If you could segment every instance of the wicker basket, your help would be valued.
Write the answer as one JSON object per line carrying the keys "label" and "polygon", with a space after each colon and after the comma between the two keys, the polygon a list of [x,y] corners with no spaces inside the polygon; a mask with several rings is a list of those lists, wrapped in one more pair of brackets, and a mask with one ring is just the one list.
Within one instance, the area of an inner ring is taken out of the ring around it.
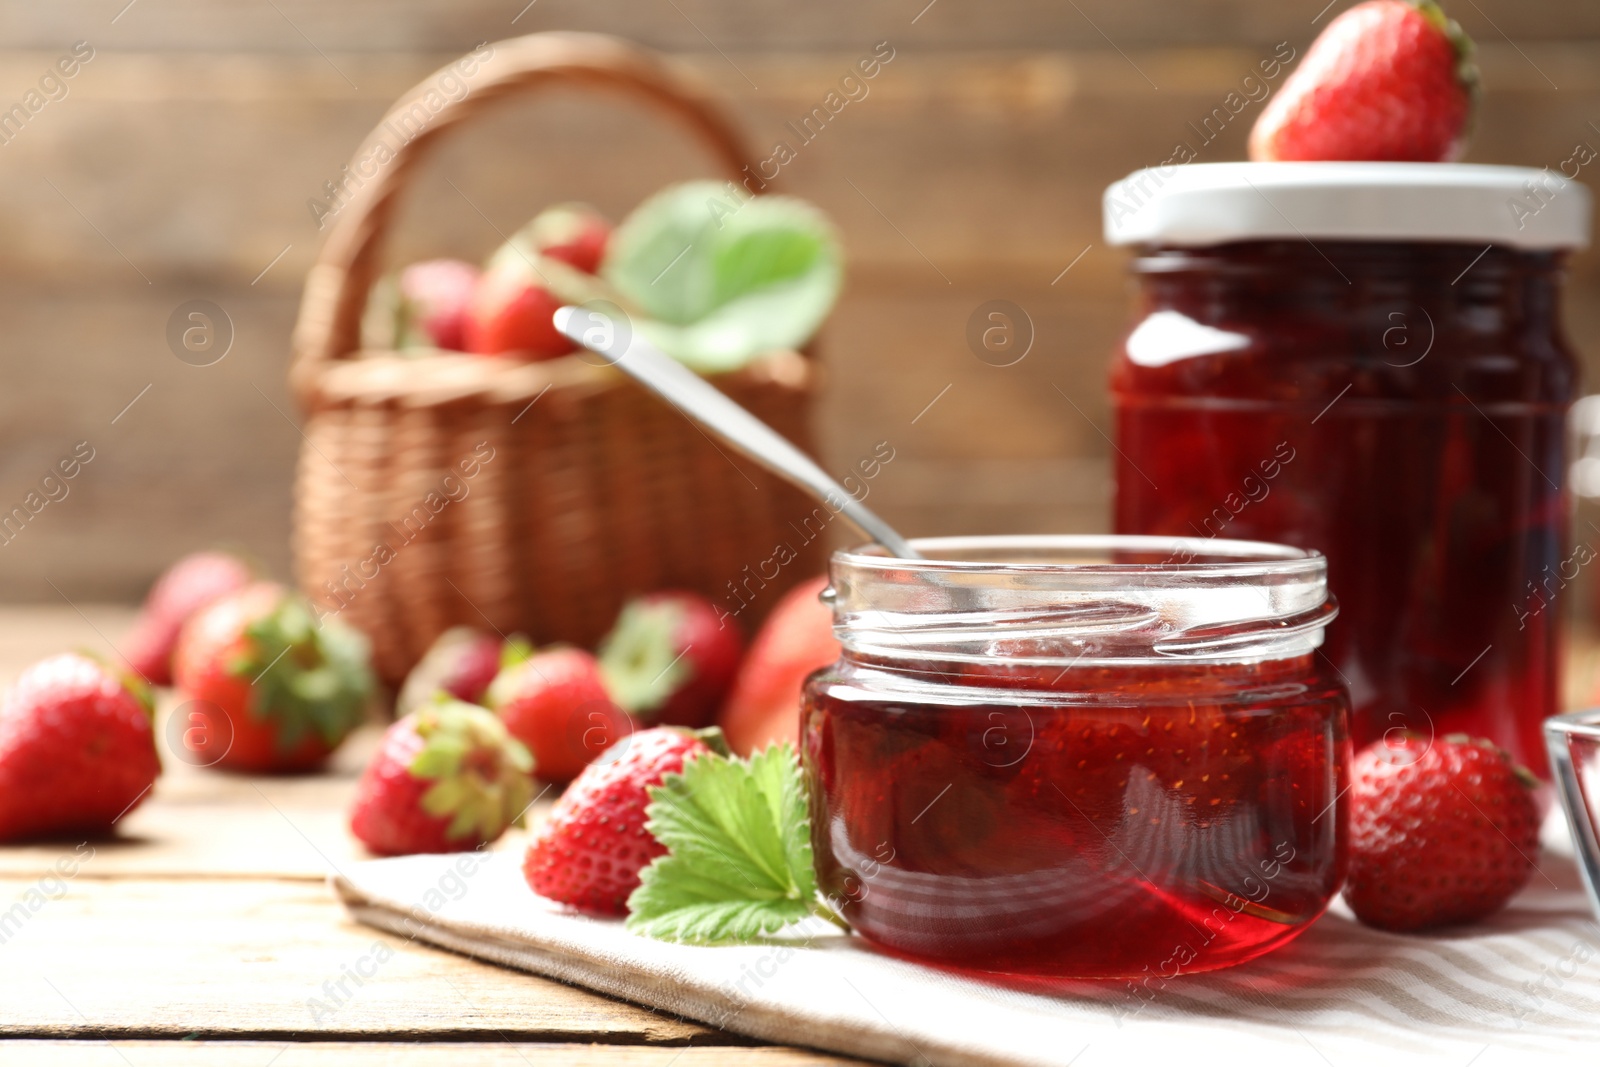
{"label": "wicker basket", "polygon": [[[588,645],[605,632],[627,595],[669,586],[699,590],[732,609],[759,592],[740,620],[751,621],[785,588],[823,569],[822,540],[803,542],[792,523],[812,510],[796,491],[714,445],[699,429],[612,369],[572,356],[539,363],[445,354],[418,358],[358,351],[363,307],[380,262],[382,238],[407,177],[439,135],[503,97],[557,85],[623,90],[683,122],[735,177],[747,159],[736,136],[708,100],[647,52],[607,37],[549,32],[497,43],[471,79],[471,94],[442,108],[343,208],[307,281],[294,339],[290,384],[307,418],[295,492],[294,545],[298,582],[315,603],[370,635],[380,676],[396,683],[442,630],[459,623]],[[806,357],[785,351],[715,380],[719,387],[805,448],[815,373]],[[781,542],[800,553],[773,578],[767,564]],[[436,75],[398,103],[384,121],[391,121],[441,76]],[[387,126],[380,124],[355,157],[367,159]]]}

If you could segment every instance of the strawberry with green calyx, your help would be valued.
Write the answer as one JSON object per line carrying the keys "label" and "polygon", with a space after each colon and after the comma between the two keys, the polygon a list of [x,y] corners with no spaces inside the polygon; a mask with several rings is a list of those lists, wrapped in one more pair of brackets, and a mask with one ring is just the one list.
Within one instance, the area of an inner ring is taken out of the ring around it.
{"label": "strawberry with green calyx", "polygon": [[1473,43],[1433,0],[1367,0],[1336,17],[1309,49],[1299,67],[1266,106],[1251,133],[1248,155],[1255,161],[1391,161],[1442,162],[1458,158],[1464,148],[1480,88]]}
{"label": "strawberry with green calyx", "polygon": [[533,219],[526,230],[533,247],[545,256],[562,261],[587,274],[596,274],[605,252],[612,228],[610,222],[594,208],[580,203],[565,203],[548,208]]}
{"label": "strawberry with green calyx", "polygon": [[441,695],[437,700],[414,711],[390,726],[358,786],[350,820],[351,831],[373,852],[384,855],[467,851],[496,841],[509,825],[519,825],[533,798],[532,758],[526,747],[509,735],[501,721],[487,710]]}
{"label": "strawberry with green calyx", "polygon": [[613,629],[603,640],[597,653],[606,687],[618,705],[642,722],[699,727],[707,724],[719,708],[737,671],[743,654],[743,641],[735,625],[721,617],[709,600],[697,594],[683,591],[663,591],[630,600],[623,608]]}
{"label": "strawberry with green calyx", "polygon": [[592,761],[634,732],[634,721],[613,702],[604,685],[598,662],[592,654],[577,648],[559,646],[537,652],[500,670],[484,697],[487,706],[501,717],[511,734],[524,743],[533,754],[537,776],[543,781],[560,784],[573,780]]}
{"label": "strawberry with green calyx", "polygon": [[0,704],[0,841],[69,833],[104,833],[144,799],[160,772],[149,705],[103,665],[81,654],[53,655],[25,670]]}
{"label": "strawberry with green calyx", "polygon": [[151,684],[164,686],[172,684],[172,657],[182,626],[196,612],[212,601],[250,583],[254,578],[251,565],[234,554],[220,551],[202,551],[185,556],[163,572],[149,591],[131,632],[122,645],[127,660],[134,670]]}
{"label": "strawberry with green calyx", "polygon": [[273,583],[257,583],[208,605],[185,626],[174,658],[178,688],[191,703],[195,726],[186,736],[198,762],[257,772],[306,770],[319,765],[363,719],[374,688],[366,639],[334,618],[316,622],[308,602]]}
{"label": "strawberry with green calyx", "polygon": [[[490,258],[487,265],[491,270],[505,265],[511,260],[538,261],[542,270],[550,266],[549,261],[554,260],[584,275],[593,275],[597,273],[611,235],[612,225],[597,209],[583,203],[569,202],[548,207],[510,237]],[[559,267],[552,274],[565,276]],[[556,287],[564,290],[565,286],[558,283]]]}
{"label": "strawberry with green calyx", "polygon": [[650,787],[646,829],[666,851],[640,873],[640,886],[628,898],[628,930],[658,938],[702,943],[756,939],[813,916],[847,929],[847,924],[819,897],[813,861],[806,792],[795,750],[786,744],[770,747],[747,760],[703,752],[686,760],[680,772],[665,775],[660,785]]}
{"label": "strawberry with green calyx", "polygon": [[537,828],[526,852],[523,872],[531,888],[542,896],[593,914],[622,916],[626,913],[629,896],[639,885],[640,871],[667,850],[646,830],[648,789],[661,783],[665,776],[681,771],[687,758],[727,751],[719,732],[656,728],[633,735],[615,757],[589,764],[561,797],[548,818]]}
{"label": "strawberry with green calyx", "polygon": [[1435,740],[1409,732],[1373,743],[1355,757],[1349,789],[1349,872],[1343,898],[1361,922],[1386,930],[1411,931],[1477,920],[1500,910],[1532,877],[1539,844],[1539,821],[1535,793],[1537,780],[1494,743],[1457,734]]}
{"label": "strawberry with green calyx", "polygon": [[482,704],[488,687],[500,670],[528,658],[533,652],[525,638],[518,635],[503,641],[499,636],[469,627],[452,627],[440,635],[406,677],[396,703],[396,713],[402,716],[432,701],[438,692],[444,692],[467,703]]}
{"label": "strawberry with green calyx", "polygon": [[718,718],[734,753],[746,756],[774,742],[798,743],[801,691],[806,678],[814,671],[837,661],[841,647],[834,636],[832,610],[818,598],[829,582],[823,575],[794,587],[776,604],[749,648]]}

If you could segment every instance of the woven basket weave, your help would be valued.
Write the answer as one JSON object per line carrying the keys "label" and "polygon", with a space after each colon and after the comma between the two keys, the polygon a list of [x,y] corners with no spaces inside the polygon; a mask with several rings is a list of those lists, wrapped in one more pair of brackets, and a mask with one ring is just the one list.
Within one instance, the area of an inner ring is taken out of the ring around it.
{"label": "woven basket weave", "polygon": [[[369,634],[379,676],[396,683],[444,628],[464,624],[526,634],[536,642],[592,643],[608,629],[622,601],[631,594],[667,587],[697,589],[732,610],[759,590],[745,622],[785,588],[823,570],[822,540],[802,544],[792,523],[812,510],[796,491],[714,445],[698,428],[612,369],[574,355],[538,363],[450,354],[415,357],[359,351],[362,309],[380,263],[382,239],[408,176],[439,135],[502,98],[561,85],[624,91],[679,120],[704,142],[730,176],[738,176],[748,157],[730,127],[707,99],[649,53],[611,38],[547,32],[498,43],[471,80],[471,94],[447,104],[341,210],[307,282],[295,334],[290,384],[307,419],[295,490],[294,545],[298,583],[319,607]],[[714,383],[805,449],[815,373],[805,356],[781,351]],[[402,98],[354,157],[367,159],[389,123],[440,78],[442,71]],[[771,580],[752,576],[782,542],[800,555]]]}

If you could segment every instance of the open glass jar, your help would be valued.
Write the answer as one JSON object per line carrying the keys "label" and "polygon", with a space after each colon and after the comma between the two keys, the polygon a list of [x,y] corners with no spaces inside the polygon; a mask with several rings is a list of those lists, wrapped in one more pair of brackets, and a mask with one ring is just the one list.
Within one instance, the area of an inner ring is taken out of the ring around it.
{"label": "open glass jar", "polygon": [[1330,586],[1343,608],[1326,650],[1353,700],[1352,732],[1358,746],[1399,728],[1490,737],[1540,774],[1547,768],[1539,723],[1559,709],[1560,596],[1592,556],[1569,553],[1564,416],[1575,392],[1576,366],[1559,318],[1564,252],[1587,241],[1590,194],[1550,171],[1450,164],[1209,164],[1137,173],[1106,192],[1107,239],[1137,246],[1138,311],[1110,374],[1117,421],[1116,529],[1123,533],[1259,539],[1317,549],[1328,557]]}
{"label": "open glass jar", "polygon": [[1555,717],[1546,721],[1544,729],[1551,760],[1552,778],[1572,836],[1578,867],[1596,917],[1600,920],[1600,709],[1592,709]]}
{"label": "open glass jar", "polygon": [[928,559],[908,562],[867,549],[833,556],[830,592],[842,658],[807,681],[800,740],[812,804],[813,843],[821,887],[862,936],[893,952],[959,969],[1084,978],[1172,976],[1238,964],[1287,942],[1321,913],[1343,879],[1348,698],[1314,653],[1336,608],[1326,593],[1325,560],[1315,552],[1250,542],[1170,538],[1061,536],[934,539],[912,542]]}

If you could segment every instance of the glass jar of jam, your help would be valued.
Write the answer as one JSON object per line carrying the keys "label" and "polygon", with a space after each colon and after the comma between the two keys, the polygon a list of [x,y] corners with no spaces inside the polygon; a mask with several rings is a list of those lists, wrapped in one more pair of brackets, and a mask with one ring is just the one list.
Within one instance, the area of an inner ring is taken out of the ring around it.
{"label": "glass jar of jam", "polygon": [[1575,361],[1561,330],[1559,304],[1565,251],[1587,242],[1588,191],[1550,171],[1448,164],[1303,163],[1198,165],[1139,172],[1108,190],[1105,203],[1108,240],[1138,246],[1136,322],[1114,360],[1111,381],[1116,418],[1116,530],[1124,533],[1260,539],[1317,549],[1328,558],[1330,587],[1343,608],[1324,651],[1353,698],[1352,735],[1359,746],[1399,728],[1490,737],[1539,774],[1548,773],[1539,723],[1559,709],[1560,595],[1584,562],[1569,553],[1564,420],[1576,386]]}
{"label": "glass jar of jam", "polygon": [[821,888],[861,936],[891,952],[957,969],[1080,978],[1166,978],[1238,964],[1291,940],[1321,913],[1343,880],[1348,697],[1315,652],[1336,609],[1326,593],[1325,560],[1313,551],[1227,540],[1061,536],[919,540],[913,544],[929,558],[910,562],[867,549],[833,556],[829,589],[842,658],[808,679],[803,701],[800,748],[810,788],[813,846]]}

